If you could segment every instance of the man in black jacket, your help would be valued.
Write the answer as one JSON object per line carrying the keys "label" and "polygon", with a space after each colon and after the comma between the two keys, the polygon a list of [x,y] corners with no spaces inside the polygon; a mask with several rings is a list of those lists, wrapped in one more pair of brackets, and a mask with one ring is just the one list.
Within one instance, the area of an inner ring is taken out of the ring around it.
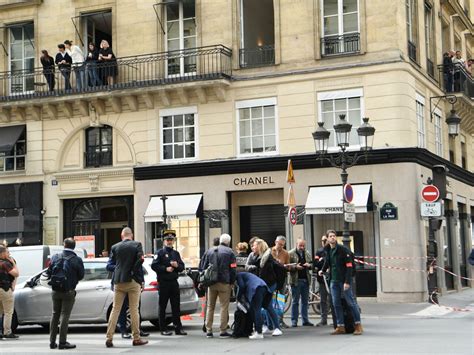
{"label": "man in black jacket", "polygon": [[[319,284],[320,297],[321,301],[320,303],[321,307],[321,319],[317,326],[323,326],[327,325],[328,305],[329,295],[323,277],[318,274],[317,276],[317,280]],[[326,259],[326,252],[325,248],[327,245],[327,239],[326,235],[322,235],[321,241],[322,247],[318,249],[315,256],[315,260],[314,265],[318,270],[322,270]]]}
{"label": "man in black jacket", "polygon": [[64,89],[66,90],[70,90],[71,88],[70,79],[72,59],[69,54],[65,51],[65,45],[63,44],[59,44],[58,47],[58,51],[59,51],[56,55],[55,59],[55,63],[57,64],[60,71],[63,77],[64,77],[65,83]]}
{"label": "man in black jacket", "polygon": [[329,246],[325,248],[327,258],[322,269],[318,273],[321,277],[329,268],[330,272],[330,286],[332,299],[336,316],[337,326],[332,335],[345,334],[345,329],[343,311],[341,297],[344,297],[348,305],[352,312],[355,322],[355,328],[354,335],[361,335],[363,331],[361,321],[359,309],[352,292],[351,287],[351,279],[353,271],[353,265],[350,251],[345,247],[337,243],[336,232],[333,230],[328,230],[326,236],[328,240]]}
{"label": "man in black jacket", "polygon": [[76,255],[74,251],[76,244],[74,238],[68,238],[64,240],[64,249],[62,253],[53,255],[49,266],[45,273],[49,280],[54,279],[55,274],[59,275],[58,269],[62,269],[66,278],[64,287],[60,287],[52,283],[52,293],[53,311],[50,326],[50,349],[54,349],[58,347],[56,341],[58,330],[58,325],[60,322],[59,339],[59,349],[73,349],[77,346],[67,342],[68,325],[73,306],[75,302],[76,293],[75,289],[79,281],[83,279],[84,275],[84,266],[81,258]]}
{"label": "man in black jacket", "polygon": [[180,293],[178,281],[179,273],[183,271],[185,267],[179,252],[173,249],[176,234],[175,230],[164,230],[164,247],[156,252],[151,267],[156,273],[159,286],[159,318],[161,334],[167,336],[172,335],[172,332],[168,331],[165,318],[168,301],[171,303],[172,315],[176,335],[188,335],[182,329],[182,324],[180,318]]}
{"label": "man in black jacket", "polygon": [[144,258],[142,244],[133,240],[133,232],[128,226],[122,230],[121,237],[122,241],[112,246],[110,260],[116,265],[113,277],[114,291],[114,297],[113,306],[108,325],[105,345],[109,348],[113,346],[113,337],[117,323],[118,317],[125,298],[128,295],[132,327],[133,346],[137,346],[144,345],[148,343],[140,338],[139,321],[139,311],[138,311],[142,285],[136,280],[135,271],[142,265]]}
{"label": "man in black jacket", "polygon": [[208,301],[206,319],[207,338],[213,338],[212,328],[213,324],[215,306],[218,296],[221,308],[220,319],[220,338],[229,338],[232,336],[227,332],[229,317],[229,305],[231,293],[231,289],[236,279],[236,259],[235,255],[230,247],[231,237],[227,234],[222,234],[220,238],[220,245],[217,247],[213,247],[205,253],[201,261],[199,268],[201,272],[205,270],[213,260],[217,260],[218,275],[217,282],[209,287],[208,292]]}

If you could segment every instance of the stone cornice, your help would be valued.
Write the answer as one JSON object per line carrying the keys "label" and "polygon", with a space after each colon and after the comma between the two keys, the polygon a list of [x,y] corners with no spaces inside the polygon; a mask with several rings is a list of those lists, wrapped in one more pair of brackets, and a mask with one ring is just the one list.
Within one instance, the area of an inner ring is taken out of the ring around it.
{"label": "stone cornice", "polygon": [[133,177],[133,167],[128,167],[126,168],[120,168],[98,169],[91,169],[78,171],[64,172],[54,174],[55,179],[59,182],[63,181],[78,180],[82,180],[86,179],[88,180],[92,177]]}

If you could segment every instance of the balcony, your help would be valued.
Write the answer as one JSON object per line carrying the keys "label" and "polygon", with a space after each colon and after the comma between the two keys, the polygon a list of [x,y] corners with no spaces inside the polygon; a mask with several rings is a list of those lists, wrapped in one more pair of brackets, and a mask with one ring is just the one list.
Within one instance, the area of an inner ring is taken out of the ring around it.
{"label": "balcony", "polygon": [[353,33],[340,36],[330,36],[321,38],[321,56],[329,56],[345,54],[351,54],[360,52],[360,33]]}
{"label": "balcony", "polygon": [[247,49],[239,49],[239,60],[240,68],[252,68],[266,66],[275,64],[275,49],[274,45],[265,45],[257,48]]}
{"label": "balcony", "polygon": [[[53,72],[43,72],[43,68],[35,68],[31,70],[0,72],[0,120],[9,121],[13,112],[21,121],[31,114],[34,119],[41,119],[40,114],[44,111],[55,120],[58,115],[58,109],[69,117],[73,115],[74,108],[78,108],[82,115],[88,115],[89,103],[93,105],[99,114],[105,113],[105,108],[111,106],[116,113],[121,112],[123,106],[135,111],[143,101],[149,109],[153,107],[156,94],[165,106],[171,105],[172,97],[178,97],[180,102],[184,104],[189,101],[189,97],[193,95],[198,97],[200,102],[206,102],[209,95],[215,95],[222,102],[225,95],[224,89],[229,83],[232,73],[232,50],[222,45],[210,46],[181,50],[135,56],[117,58],[116,63],[84,65],[79,69],[75,68],[61,72],[57,66]],[[116,73],[114,82],[107,83],[107,77],[111,72]],[[83,85],[77,85],[77,76],[83,79]],[[99,80],[93,80],[95,71]],[[124,98],[124,106],[120,98]]]}

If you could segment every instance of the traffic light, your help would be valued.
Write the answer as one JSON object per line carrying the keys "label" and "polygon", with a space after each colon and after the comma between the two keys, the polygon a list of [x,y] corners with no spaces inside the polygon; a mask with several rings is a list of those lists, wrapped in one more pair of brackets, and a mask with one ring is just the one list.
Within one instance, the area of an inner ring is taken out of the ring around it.
{"label": "traffic light", "polygon": [[447,190],[447,186],[446,188],[447,182],[446,178],[447,168],[443,165],[435,165],[432,167],[433,183],[438,189],[440,193],[440,198],[441,200],[446,198]]}

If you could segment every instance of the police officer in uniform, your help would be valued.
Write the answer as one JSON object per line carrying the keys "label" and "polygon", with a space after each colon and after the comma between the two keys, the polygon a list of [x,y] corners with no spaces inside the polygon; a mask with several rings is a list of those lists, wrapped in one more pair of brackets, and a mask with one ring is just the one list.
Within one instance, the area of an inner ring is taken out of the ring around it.
{"label": "police officer in uniform", "polygon": [[179,273],[184,270],[184,264],[178,251],[173,249],[176,236],[176,230],[165,230],[163,235],[164,241],[163,248],[157,251],[151,266],[156,273],[159,284],[159,318],[161,334],[167,336],[173,335],[167,328],[165,318],[165,314],[168,301],[171,303],[172,315],[176,335],[188,335],[182,329],[182,325],[180,319],[180,294],[178,281]]}

